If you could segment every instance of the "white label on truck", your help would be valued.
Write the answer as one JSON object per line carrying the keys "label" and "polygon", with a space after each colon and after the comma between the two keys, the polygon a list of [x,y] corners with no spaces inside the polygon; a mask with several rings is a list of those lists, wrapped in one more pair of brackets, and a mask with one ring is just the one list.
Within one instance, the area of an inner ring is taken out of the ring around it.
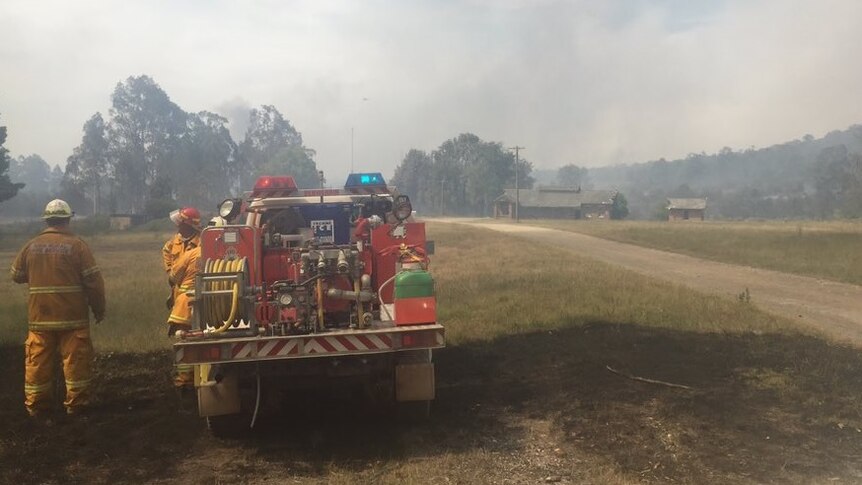
{"label": "white label on truck", "polygon": [[334,243],[334,220],[331,219],[327,220],[311,220],[311,229],[313,230],[314,236],[319,243]]}

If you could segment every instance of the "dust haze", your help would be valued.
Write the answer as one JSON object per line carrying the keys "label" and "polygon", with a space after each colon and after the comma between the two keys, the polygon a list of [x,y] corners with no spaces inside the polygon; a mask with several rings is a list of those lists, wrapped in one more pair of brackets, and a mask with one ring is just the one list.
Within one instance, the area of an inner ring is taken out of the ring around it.
{"label": "dust haze", "polygon": [[767,145],[811,133],[818,136],[860,121],[857,108],[862,102],[862,65],[855,61],[862,38],[862,4],[853,0],[809,1],[798,0],[691,2],[683,0],[582,2],[527,1],[297,2],[175,2],[117,3],[97,1],[35,3],[15,0],[0,4],[0,66],[0,121],[10,129],[7,145],[13,156],[38,152],[51,164],[63,164],[81,137],[81,125],[96,111],[107,112],[113,87],[130,75],[150,74],[185,111],[213,110],[231,119],[233,135],[241,140],[244,107],[273,103],[302,133],[307,146],[317,151],[317,165],[329,172],[346,172],[353,150],[357,169],[377,169],[390,174],[408,148],[431,149],[461,132],[473,132],[484,139],[522,145],[536,168],[552,168],[571,163],[591,167],[682,156],[694,152]]}

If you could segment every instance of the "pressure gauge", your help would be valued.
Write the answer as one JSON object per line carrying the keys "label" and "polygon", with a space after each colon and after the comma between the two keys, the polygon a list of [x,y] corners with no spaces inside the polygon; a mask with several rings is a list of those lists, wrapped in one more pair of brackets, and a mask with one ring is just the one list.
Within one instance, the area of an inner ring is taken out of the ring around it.
{"label": "pressure gauge", "polygon": [[293,300],[293,296],[289,293],[281,293],[279,296],[279,303],[283,306],[288,306],[292,304]]}

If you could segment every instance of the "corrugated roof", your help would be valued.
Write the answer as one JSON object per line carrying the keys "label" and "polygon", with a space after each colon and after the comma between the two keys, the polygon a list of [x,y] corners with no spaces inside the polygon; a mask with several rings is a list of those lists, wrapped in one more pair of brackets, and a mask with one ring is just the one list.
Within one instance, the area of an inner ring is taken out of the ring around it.
{"label": "corrugated roof", "polygon": [[[535,189],[519,189],[520,206],[525,207],[579,207],[584,204],[612,204],[616,191],[610,190],[580,190],[572,188],[554,187],[542,187]],[[496,200],[507,200],[513,202],[517,199],[515,189],[505,189],[505,193]]]}
{"label": "corrugated roof", "polygon": [[707,198],[668,198],[668,209],[677,209],[700,210],[705,210],[707,205]]}

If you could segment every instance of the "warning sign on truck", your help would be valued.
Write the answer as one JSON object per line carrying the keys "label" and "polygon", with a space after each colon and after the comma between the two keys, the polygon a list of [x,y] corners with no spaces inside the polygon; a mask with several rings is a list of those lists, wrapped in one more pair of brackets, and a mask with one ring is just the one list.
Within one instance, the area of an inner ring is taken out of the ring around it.
{"label": "warning sign on truck", "polygon": [[314,236],[319,243],[334,243],[334,220],[331,219],[327,220],[311,220],[311,229],[313,230]]}

